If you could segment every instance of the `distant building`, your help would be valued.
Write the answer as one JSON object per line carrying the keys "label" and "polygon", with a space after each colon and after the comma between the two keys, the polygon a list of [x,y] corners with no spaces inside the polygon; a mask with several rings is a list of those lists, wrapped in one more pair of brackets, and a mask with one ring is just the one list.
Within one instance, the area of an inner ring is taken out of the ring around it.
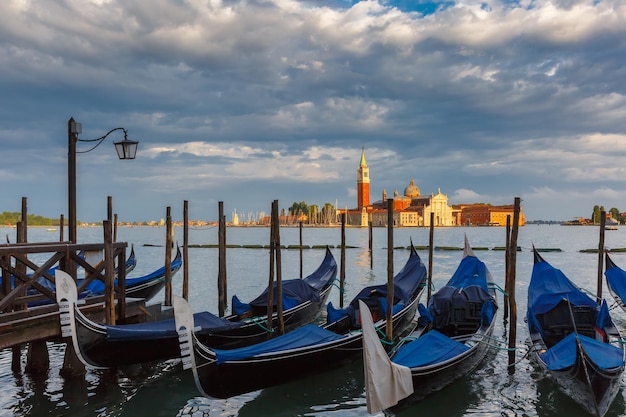
{"label": "distant building", "polygon": [[[467,204],[459,206],[460,216],[460,225],[473,226],[507,226],[507,218],[510,216],[511,225],[512,224],[514,212],[514,205],[508,205],[494,206],[487,204]],[[520,208],[519,219],[519,226],[523,226],[525,223],[525,218]]]}
{"label": "distant building", "polygon": [[[430,226],[430,217],[433,212],[433,221],[435,226],[453,226],[457,224],[457,216],[455,216],[453,208],[449,206],[447,196],[438,190],[437,194],[432,194],[428,196],[422,196],[420,190],[411,179],[402,196],[394,190],[393,205],[394,225],[399,227],[418,226]],[[387,192],[383,189],[382,199],[370,204],[370,176],[363,148],[359,166],[357,170],[357,207],[353,209],[340,210],[340,213],[345,213],[347,217],[346,224],[366,227],[371,220],[373,226],[386,226],[388,213],[387,208],[388,203]]]}
{"label": "distant building", "polygon": [[[356,226],[367,227],[371,220],[373,226],[386,226],[388,218],[388,202],[392,201],[394,226],[403,227],[417,226],[430,227],[432,214],[434,226],[476,225],[481,226],[506,226],[508,216],[513,217],[514,205],[496,206],[485,204],[465,204],[453,206],[448,205],[448,198],[439,188],[436,194],[422,195],[420,188],[416,186],[412,178],[401,196],[396,188],[392,199],[388,199],[386,188],[382,192],[382,199],[370,204],[370,176],[363,148],[357,172],[357,207],[352,209],[338,210],[338,214],[346,213],[346,224]],[[520,220],[519,225],[523,226],[525,222],[523,214],[520,209]]]}

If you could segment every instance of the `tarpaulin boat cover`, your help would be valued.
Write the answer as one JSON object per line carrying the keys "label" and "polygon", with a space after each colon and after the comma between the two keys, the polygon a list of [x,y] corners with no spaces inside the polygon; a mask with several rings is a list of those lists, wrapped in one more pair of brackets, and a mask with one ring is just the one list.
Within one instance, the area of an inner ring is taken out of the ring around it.
{"label": "tarpaulin boat cover", "polygon": [[246,359],[260,354],[274,352],[279,352],[292,349],[311,346],[328,342],[346,337],[313,324],[309,324],[285,334],[257,344],[245,347],[227,350],[213,349],[217,357],[217,364],[227,361]]}
{"label": "tarpaulin boat cover", "polygon": [[[601,369],[609,369],[622,366],[624,365],[623,352],[620,348],[579,334],[578,336],[586,354],[597,367]],[[575,363],[577,354],[576,333],[571,333],[544,353],[540,355],[541,359],[545,362],[549,370],[558,370],[565,369],[571,366]]]}
{"label": "tarpaulin boat cover", "polygon": [[[125,325],[107,326],[107,338],[111,340],[130,340],[153,339],[172,337],[177,335],[174,318],[158,321]],[[193,314],[195,327],[200,327],[204,330],[219,331],[231,329],[239,327],[244,323],[240,322],[231,322],[208,312],[201,312]]]}
{"label": "tarpaulin boat cover", "polygon": [[397,352],[393,355],[392,360],[394,363],[412,368],[430,365],[440,363],[459,355],[470,349],[464,344],[450,338],[436,330],[431,330],[420,337],[400,347]]}
{"label": "tarpaulin boat cover", "polygon": [[[313,302],[319,302],[320,298],[319,291],[303,280],[298,278],[297,279],[293,279],[282,281],[283,296],[295,300],[298,304],[309,300]],[[249,303],[251,306],[258,307],[266,307],[267,305],[268,293],[266,289],[263,293]],[[278,298],[277,293],[276,282],[274,282],[273,293],[274,306],[276,306],[276,302]]]}
{"label": "tarpaulin boat cover", "polygon": [[[416,251],[412,247],[410,256],[402,270],[394,276],[394,288],[392,313],[398,312],[412,301],[413,297],[418,293],[420,288],[424,283],[426,276],[426,268]],[[361,290],[351,301],[345,309],[336,309],[331,305],[327,306],[327,310],[330,315],[326,317],[328,323],[335,321],[346,315],[350,316],[353,326],[360,327],[359,301],[363,301],[370,309],[378,312],[382,312],[386,311],[387,284],[382,284],[367,287]],[[374,317],[374,321],[378,321],[381,317]]]}
{"label": "tarpaulin boat cover", "polygon": [[[131,278],[126,277],[125,284],[126,288],[132,287],[147,282],[158,280],[164,280],[165,274],[165,266],[164,266],[144,276]],[[105,285],[103,281],[95,279],[88,284],[84,290],[89,291],[94,295],[100,295],[105,293]],[[171,263],[171,269],[176,270],[180,268],[182,264],[182,259],[177,257]],[[115,279],[114,284],[115,286],[119,285],[117,279]]]}
{"label": "tarpaulin boat cover", "polygon": [[302,279],[307,283],[319,291],[321,291],[324,287],[328,285],[329,281],[335,277],[337,273],[337,264],[329,249],[327,248],[325,257],[321,265],[312,273],[308,276]]}
{"label": "tarpaulin boat cover", "polygon": [[488,283],[491,279],[490,273],[483,262],[473,255],[466,255],[461,261],[457,269],[447,284],[434,294],[429,301],[429,312],[433,319],[434,327],[440,329],[459,320],[464,321],[466,317],[454,317],[455,311],[461,312],[465,316],[468,306],[472,305],[481,306],[480,314],[482,324],[489,325],[495,313],[497,307],[488,289]]}
{"label": "tarpaulin boat cover", "polygon": [[528,308],[527,317],[531,331],[540,331],[537,322],[536,316],[547,312],[551,310],[564,300],[573,305],[597,308],[598,304],[591,298],[583,292],[566,277],[559,269],[555,268],[546,261],[541,261],[534,264],[528,291]]}
{"label": "tarpaulin boat cover", "polygon": [[616,294],[626,303],[626,272],[620,268],[616,266],[611,267],[606,269],[605,274],[604,272],[608,284],[615,294]]}

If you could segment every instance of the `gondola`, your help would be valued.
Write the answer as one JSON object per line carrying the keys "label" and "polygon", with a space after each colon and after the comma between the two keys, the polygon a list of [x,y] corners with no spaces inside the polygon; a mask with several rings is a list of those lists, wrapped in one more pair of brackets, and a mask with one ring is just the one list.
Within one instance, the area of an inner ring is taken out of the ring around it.
{"label": "gondola", "polygon": [[[146,275],[138,277],[126,277],[125,283],[126,291],[126,297],[133,298],[144,298],[147,302],[151,299],[163,289],[165,285],[165,277],[166,267],[164,266]],[[98,280],[94,280],[81,289],[80,280],[78,289],[82,291],[87,291],[90,296],[103,295],[105,288],[104,282]],[[182,251],[178,245],[175,257],[171,262],[171,275],[174,276],[182,266]],[[115,285],[118,286],[118,281],[115,279]]]}
{"label": "gondola", "polygon": [[[466,237],[463,257],[455,272],[445,286],[432,295],[427,307],[421,304],[418,307],[420,315],[416,329],[404,339],[405,342],[396,347],[389,358],[370,354],[369,343],[365,345],[366,353],[364,363],[366,374],[370,376],[366,384],[366,394],[368,405],[372,402],[372,411],[380,411],[384,409],[390,414],[395,414],[418,402],[432,392],[439,390],[476,368],[485,357],[488,350],[489,340],[493,332],[497,310],[496,286],[486,265],[476,257]],[[409,369],[412,388],[405,398],[387,398],[386,392],[389,388],[383,387],[381,381],[388,381],[384,373],[378,373],[389,362]]]}
{"label": "gondola", "polygon": [[[93,322],[83,315],[79,310],[75,309],[73,335],[77,341],[79,359],[88,366],[96,368],[121,367],[135,364],[159,361],[179,357],[180,353],[174,318],[143,323],[111,326]],[[273,329],[267,328],[267,289],[249,304],[249,308],[243,308],[245,311],[222,318],[206,311],[194,314],[195,325],[202,327],[197,336],[202,342],[211,346],[224,347],[239,347],[257,343],[270,337],[277,327],[277,296],[274,296]],[[283,314],[285,331],[289,331],[312,321],[319,316],[321,308],[325,303],[337,275],[337,264],[329,248],[326,248],[325,258],[315,271],[303,279],[298,278],[283,281]],[[244,303],[239,302],[240,309]],[[275,286],[273,294],[277,294]]]}
{"label": "gondola", "polygon": [[[362,336],[360,324],[359,301],[365,301],[377,316],[376,328],[384,333],[386,328],[387,284],[365,287],[345,309],[336,309],[329,303],[326,325],[309,324],[273,339],[243,348],[226,350],[212,349],[201,342],[194,332],[193,318],[187,303],[178,296],[174,301],[176,323],[181,339],[181,349],[184,368],[192,368],[198,390],[207,397],[221,399],[285,383],[349,363],[362,356]],[[396,338],[412,329],[419,299],[424,289],[426,269],[412,244],[409,259],[403,268],[394,278],[392,316],[393,334]]]}
{"label": "gondola", "polygon": [[605,255],[605,270],[604,274],[606,279],[608,289],[611,295],[620,308],[626,312],[626,271],[617,266],[607,252]]}
{"label": "gondola", "polygon": [[624,351],[620,334],[611,317],[605,299],[600,305],[565,276],[560,270],[553,267],[541,257],[534,247],[534,264],[528,291],[528,309],[526,318],[530,340],[531,356],[542,370],[546,372],[562,389],[567,395],[580,404],[591,414],[600,417],[604,416],[617,394],[624,370]]}

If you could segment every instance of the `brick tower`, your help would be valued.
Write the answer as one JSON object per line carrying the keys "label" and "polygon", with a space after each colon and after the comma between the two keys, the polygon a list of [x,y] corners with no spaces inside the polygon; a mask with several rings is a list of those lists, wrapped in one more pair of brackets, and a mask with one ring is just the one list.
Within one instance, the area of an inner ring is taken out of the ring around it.
{"label": "brick tower", "polygon": [[359,167],[357,171],[357,207],[360,211],[364,207],[370,206],[370,184],[369,169],[367,165],[364,152],[364,148],[362,148],[362,153]]}

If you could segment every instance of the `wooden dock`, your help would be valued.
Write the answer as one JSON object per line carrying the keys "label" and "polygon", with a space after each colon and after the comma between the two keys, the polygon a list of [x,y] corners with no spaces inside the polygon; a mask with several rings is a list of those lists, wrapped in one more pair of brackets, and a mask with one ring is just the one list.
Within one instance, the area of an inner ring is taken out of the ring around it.
{"label": "wooden dock", "polygon": [[[101,296],[87,297],[81,309],[86,315],[96,321],[110,324],[121,323],[144,322],[150,314],[143,299],[125,299],[125,267],[118,268],[117,278],[115,264],[125,265],[127,242],[112,242],[105,232],[105,242],[94,244],[77,244],[58,242],[33,244],[21,243],[0,245],[0,267],[2,271],[2,279],[0,287],[0,349],[13,348],[12,369],[20,371],[21,346],[28,345],[27,370],[46,371],[49,362],[46,341],[62,342],[59,318],[59,310],[54,290],[55,278],[52,268],[56,266],[71,275],[77,283],[77,269],[81,267],[84,271],[79,291],[95,280],[102,280],[105,284],[105,294]],[[63,373],[84,373],[84,366],[78,362],[71,343],[67,343]],[[81,253],[102,253],[101,260],[95,265],[90,264]],[[39,259],[38,263],[32,262],[33,257]],[[116,278],[120,285],[114,285]]]}

